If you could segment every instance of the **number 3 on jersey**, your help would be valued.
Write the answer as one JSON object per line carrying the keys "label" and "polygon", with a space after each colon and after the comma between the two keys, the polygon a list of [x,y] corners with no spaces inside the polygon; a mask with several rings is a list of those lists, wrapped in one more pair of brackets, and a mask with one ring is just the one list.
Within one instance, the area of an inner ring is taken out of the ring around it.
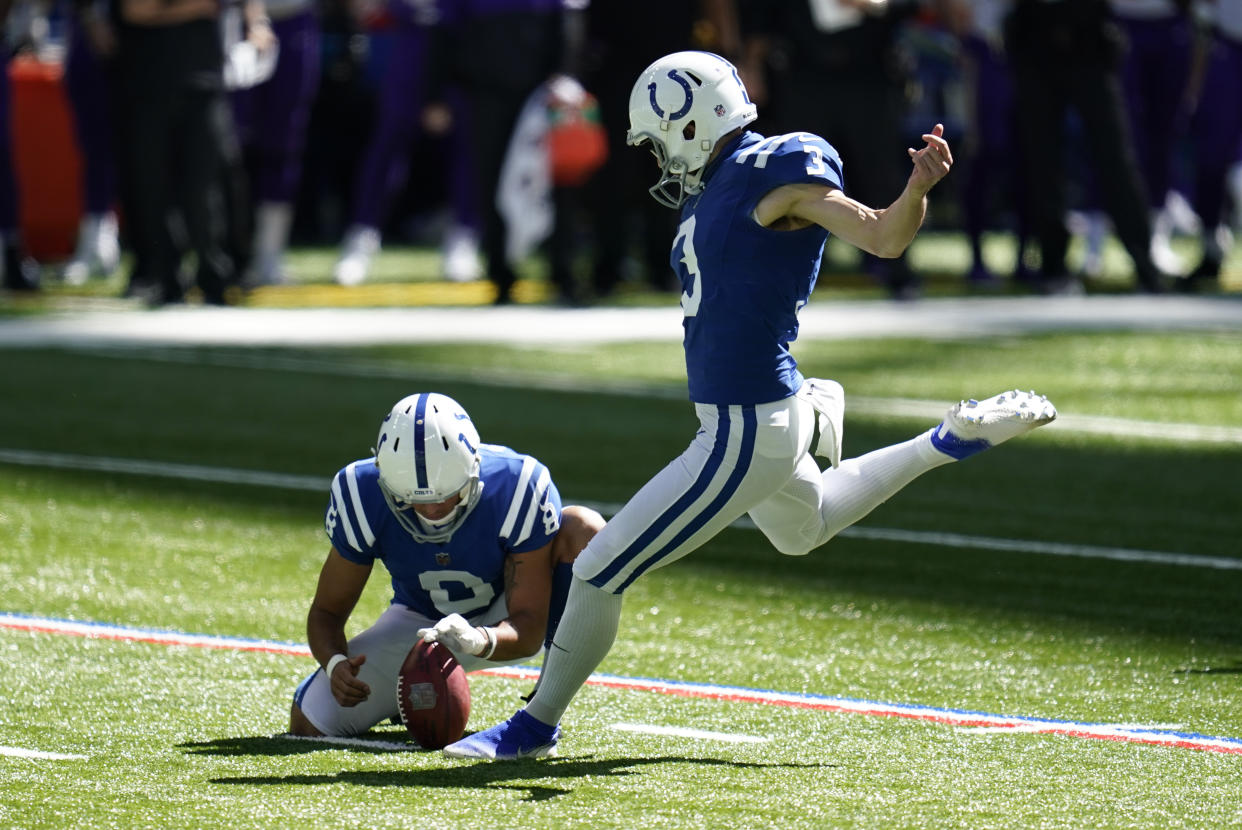
{"label": "number 3 on jersey", "polygon": [[696,216],[691,216],[681,224],[673,242],[673,248],[676,252],[678,244],[682,242],[681,262],[686,266],[686,270],[691,278],[691,284],[689,288],[683,291],[680,302],[683,309],[683,316],[688,317],[696,316],[701,302],[702,288],[702,281],[693,240],[696,221]]}

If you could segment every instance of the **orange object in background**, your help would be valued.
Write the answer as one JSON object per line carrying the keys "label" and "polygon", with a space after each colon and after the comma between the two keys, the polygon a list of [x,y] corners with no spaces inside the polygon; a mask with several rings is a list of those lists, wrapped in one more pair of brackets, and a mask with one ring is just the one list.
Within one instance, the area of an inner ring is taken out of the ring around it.
{"label": "orange object in background", "polygon": [[598,102],[594,96],[583,91],[580,99],[570,101],[558,99],[555,94],[549,96],[549,125],[546,137],[546,143],[553,183],[561,187],[575,187],[584,184],[608,157],[608,143],[600,119]]}
{"label": "orange object in background", "polygon": [[26,253],[42,263],[68,259],[73,253],[82,210],[81,161],[74,134],[72,118],[62,84],[63,68],[60,62],[42,62],[28,56],[17,56],[9,64],[14,175],[17,181],[17,197],[20,228]]}

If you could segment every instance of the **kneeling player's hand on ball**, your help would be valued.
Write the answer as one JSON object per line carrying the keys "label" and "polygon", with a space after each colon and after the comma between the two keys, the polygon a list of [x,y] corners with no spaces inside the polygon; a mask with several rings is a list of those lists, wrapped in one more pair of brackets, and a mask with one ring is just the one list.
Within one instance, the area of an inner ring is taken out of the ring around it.
{"label": "kneeling player's hand on ball", "polygon": [[466,621],[461,615],[454,613],[443,618],[432,628],[419,629],[418,634],[426,643],[439,642],[458,654],[480,655],[489,644],[486,635]]}
{"label": "kneeling player's hand on ball", "polygon": [[357,677],[359,670],[366,660],[366,656],[363,654],[350,657],[333,666],[333,671],[329,679],[331,692],[339,704],[344,707],[353,707],[368,699],[370,692],[369,685],[361,681]]}

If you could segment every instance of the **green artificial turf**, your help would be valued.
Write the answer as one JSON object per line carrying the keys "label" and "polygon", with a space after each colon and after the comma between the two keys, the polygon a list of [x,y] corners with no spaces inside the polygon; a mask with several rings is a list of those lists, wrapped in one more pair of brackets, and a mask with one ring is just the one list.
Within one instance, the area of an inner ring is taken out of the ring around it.
{"label": "green artificial turf", "polygon": [[[0,564],[0,613],[135,627],[134,639],[89,638],[0,626],[0,825],[16,827],[955,827],[1224,827],[1242,822],[1241,755],[1093,738],[954,726],[927,718],[841,712],[586,686],[566,715],[561,759],[498,765],[451,761],[435,753],[283,740],[292,689],[315,665],[303,655],[142,643],[141,631],[159,630],[297,644],[327,542],[321,523],[331,474],[369,451],[380,418],[395,399],[420,388],[446,391],[465,403],[486,439],[530,452],[549,464],[566,501],[618,504],[682,448],[695,431],[675,343],[552,350],[459,346],[324,351],[144,350],[97,353],[50,349],[5,351],[6,405],[0,408]],[[1076,723],[1138,725],[1195,735],[1242,739],[1236,687],[1242,664],[1239,479],[1242,413],[1242,335],[1064,334],[982,341],[867,341],[800,344],[805,371],[839,379],[864,405],[846,408],[847,456],[899,441],[935,423],[893,403],[949,401],[1018,384],[1049,392],[1062,411],[1061,423],[962,463],[930,472],[864,520],[857,529],[915,533],[907,542],[846,534],[805,557],[781,557],[751,528],[731,528],[687,559],[640,579],[627,594],[620,636],[600,671],[615,675]],[[471,730],[512,715],[530,682],[475,674]],[[1076,416],[1226,430],[1152,438],[1075,428]],[[378,570],[351,622],[351,634],[373,619],[389,598]],[[87,459],[149,462],[131,473],[88,469]],[[291,475],[282,486],[238,482],[247,471]],[[1156,562],[1106,558],[1118,550],[1183,556]],[[379,726],[368,739],[406,745],[401,727]],[[14,749],[81,757],[21,758]]]}

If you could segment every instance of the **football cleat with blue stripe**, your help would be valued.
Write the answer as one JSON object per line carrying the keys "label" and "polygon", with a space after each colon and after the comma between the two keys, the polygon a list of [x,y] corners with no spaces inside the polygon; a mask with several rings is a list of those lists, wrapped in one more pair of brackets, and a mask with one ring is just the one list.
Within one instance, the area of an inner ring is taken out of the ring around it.
{"label": "football cleat with blue stripe", "polygon": [[556,757],[556,746],[560,731],[559,727],[546,725],[521,709],[513,717],[498,725],[466,737],[443,748],[444,755],[455,758],[470,758],[488,760],[516,760],[546,757]]}
{"label": "football cleat with blue stripe", "polygon": [[981,401],[972,399],[960,402],[949,410],[944,421],[932,431],[931,440],[935,448],[958,461],[1052,421],[1058,416],[1055,407],[1046,397],[1035,393],[1012,390]]}

